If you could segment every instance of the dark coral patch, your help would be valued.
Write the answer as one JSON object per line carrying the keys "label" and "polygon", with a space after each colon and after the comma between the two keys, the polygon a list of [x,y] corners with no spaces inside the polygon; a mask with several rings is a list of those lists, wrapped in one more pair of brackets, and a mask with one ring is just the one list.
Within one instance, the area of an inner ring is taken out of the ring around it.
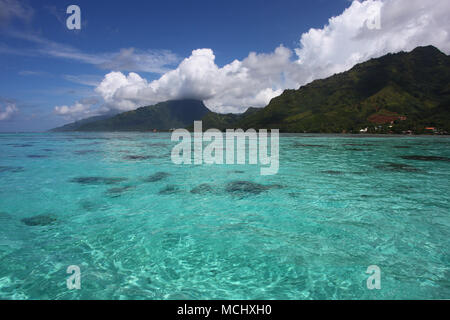
{"label": "dark coral patch", "polygon": [[259,194],[269,189],[271,187],[247,181],[235,181],[227,184],[226,189],[227,192],[233,194]]}
{"label": "dark coral patch", "polygon": [[48,158],[48,156],[44,155],[29,155],[26,157],[34,159],[44,158]]}
{"label": "dark coral patch", "polygon": [[32,147],[34,145],[30,144],[8,144],[6,145],[12,146],[18,148]]}
{"label": "dark coral patch", "polygon": [[156,182],[164,179],[171,175],[170,174],[165,172],[158,172],[148,177],[143,181],[147,182]]}
{"label": "dark coral patch", "polygon": [[72,179],[69,181],[71,182],[88,185],[97,185],[104,184],[108,185],[112,184],[116,184],[128,180],[125,178],[118,178],[98,177],[80,177]]}
{"label": "dark coral patch", "polygon": [[304,144],[296,143],[295,142],[294,147],[301,147],[318,148],[325,148],[329,146],[324,145],[308,144]]}
{"label": "dark coral patch", "polygon": [[161,195],[168,195],[173,194],[179,192],[179,190],[177,186],[173,185],[167,185],[164,189],[160,190],[159,193]]}
{"label": "dark coral patch", "polygon": [[14,172],[12,173],[23,172],[24,170],[24,168],[23,167],[9,166],[0,166],[0,173],[5,172]]}
{"label": "dark coral patch", "polygon": [[350,143],[346,143],[348,144],[344,144],[344,146],[360,146],[358,147],[367,146],[375,146],[372,144],[366,144],[362,143],[364,144]]}
{"label": "dark coral patch", "polygon": [[74,151],[74,154],[78,155],[82,155],[91,154],[101,153],[101,151],[97,150],[76,150],[78,151]]}
{"label": "dark coral patch", "polygon": [[57,219],[52,215],[39,215],[34,217],[24,218],[20,220],[26,225],[29,226],[45,226],[50,225],[56,223]]}
{"label": "dark coral patch", "polygon": [[351,151],[358,151],[358,152],[362,151],[366,151],[366,150],[358,148],[347,148],[344,150]]}
{"label": "dark coral patch", "polygon": [[378,169],[394,172],[420,172],[421,170],[419,169],[405,164],[388,162],[389,163],[386,163],[375,166]]}
{"label": "dark coral patch", "polygon": [[351,172],[351,174],[356,175],[367,175],[367,172],[361,171],[353,171],[355,172]]}
{"label": "dark coral patch", "polygon": [[341,171],[329,170],[325,170],[327,171],[323,171],[320,173],[331,175],[342,175],[345,173]]}
{"label": "dark coral patch", "polygon": [[151,156],[133,155],[128,155],[130,156],[125,156],[124,159],[129,160],[146,160],[154,158]]}
{"label": "dark coral patch", "polygon": [[437,156],[427,156],[414,155],[410,156],[401,156],[401,158],[407,160],[426,161],[443,161],[450,162],[450,158]]}
{"label": "dark coral patch", "polygon": [[204,194],[211,193],[214,191],[213,187],[208,184],[202,184],[194,188],[190,191],[193,194]]}
{"label": "dark coral patch", "polygon": [[135,188],[132,186],[125,186],[123,187],[119,187],[108,189],[107,192],[111,197],[118,197],[125,192]]}
{"label": "dark coral patch", "polygon": [[81,207],[85,210],[88,211],[92,211],[97,210],[102,206],[97,203],[98,202],[88,200],[84,200],[80,202]]}

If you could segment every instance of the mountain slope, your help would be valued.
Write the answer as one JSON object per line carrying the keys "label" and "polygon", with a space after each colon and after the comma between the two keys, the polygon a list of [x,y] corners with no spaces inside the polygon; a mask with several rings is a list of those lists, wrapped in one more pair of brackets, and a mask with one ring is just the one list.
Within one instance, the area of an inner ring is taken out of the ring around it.
{"label": "mountain slope", "polygon": [[110,118],[83,124],[74,131],[151,131],[155,129],[161,131],[167,131],[173,128],[183,128],[193,124],[194,120],[199,120],[208,113],[210,112],[202,102],[197,100],[174,100],[163,102],[150,106],[142,107],[135,110],[119,114]]}
{"label": "mountain slope", "polygon": [[[214,112],[210,112],[204,116],[201,120],[202,120],[202,127],[204,131],[211,129],[217,129],[221,131],[226,131],[224,130],[229,129],[238,128],[234,126],[238,123],[238,122],[247,117],[261,110],[260,108],[256,108],[250,107],[244,113],[238,114],[228,113],[230,114],[222,114]],[[193,124],[187,128],[191,131],[193,131]]]}
{"label": "mountain slope", "polygon": [[195,100],[179,100],[169,101],[127,112],[105,119],[88,119],[53,130],[58,131],[150,131],[154,129],[164,131],[173,128],[192,128],[194,120],[203,120],[203,130],[214,128],[222,130],[234,128],[279,129],[283,132],[322,132],[327,133],[358,132],[363,128],[368,128],[369,133],[393,132],[398,133],[409,130],[419,133],[424,132],[425,127],[435,127],[450,132],[450,57],[441,52],[433,46],[417,48],[409,53],[390,54],[357,65],[348,71],[325,79],[315,81],[296,90],[287,90],[281,95],[275,98],[263,109],[249,108],[244,114],[220,114],[212,112],[206,108],[203,102]]}
{"label": "mountain slope", "polygon": [[350,70],[323,80],[317,80],[297,90],[287,90],[280,96],[273,99],[268,106],[258,112],[244,118],[234,126],[245,128],[277,128],[285,132],[356,132],[365,127],[375,130],[377,126],[390,125],[391,121],[395,122],[393,128],[388,130],[398,131],[411,128],[418,132],[425,126],[437,126],[450,132],[450,57],[433,47],[418,47],[410,53],[391,54],[359,64]]}

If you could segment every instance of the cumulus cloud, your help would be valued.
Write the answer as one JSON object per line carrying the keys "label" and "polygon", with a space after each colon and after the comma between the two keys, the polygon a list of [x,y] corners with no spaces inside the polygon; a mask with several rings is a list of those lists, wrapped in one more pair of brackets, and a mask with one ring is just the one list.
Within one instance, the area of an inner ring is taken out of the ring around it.
{"label": "cumulus cloud", "polygon": [[6,120],[10,119],[13,115],[19,111],[19,110],[14,103],[6,103],[5,107],[0,105],[0,121]]}
{"label": "cumulus cloud", "polygon": [[135,73],[131,73],[126,76],[120,72],[112,72],[106,75],[101,84],[96,88],[96,92],[102,96],[108,107],[122,111],[131,110],[142,105],[155,103],[164,100],[190,98],[205,100],[207,105],[219,108],[223,111],[236,112],[241,110],[243,106],[263,106],[272,98],[282,93],[282,89],[286,84],[283,75],[289,67],[292,51],[280,45],[272,54],[260,54],[252,53],[242,61],[236,60],[220,68],[215,62],[215,57],[211,49],[198,49],[193,51],[191,56],[183,60],[176,69],[168,72],[158,79],[150,82]]}
{"label": "cumulus cloud", "polygon": [[252,52],[242,61],[236,60],[220,68],[216,63],[213,49],[198,49],[180,63],[176,69],[164,73],[159,79],[149,81],[133,71],[127,75],[116,71],[107,74],[95,90],[105,101],[105,110],[124,111],[170,99],[193,98],[204,100],[209,109],[220,112],[240,112],[249,106],[262,107],[268,104],[272,98],[281,94],[284,89],[295,89],[313,80],[330,76],[336,73],[346,71],[358,63],[389,53],[409,51],[418,46],[433,45],[450,54],[450,20],[447,15],[450,10],[450,2],[446,0],[425,1],[421,0],[367,0],[362,2],[355,1],[340,15],[329,19],[328,23],[321,29],[312,29],[300,36],[298,48],[290,49],[281,45],[271,53],[260,54]]}
{"label": "cumulus cloud", "polygon": [[[372,58],[401,51],[410,51],[418,46],[433,45],[447,53],[450,53],[450,21],[448,13],[450,9],[450,2],[445,0],[426,1],[420,0],[388,0],[382,1],[369,0],[362,2],[354,1],[341,15],[331,18],[328,24],[321,29],[312,29],[302,35],[299,48],[294,50],[299,58],[297,62],[304,66],[303,70],[308,73],[308,80],[324,77],[347,70],[356,64]],[[375,15],[379,15],[380,28],[368,28],[368,21]]]}

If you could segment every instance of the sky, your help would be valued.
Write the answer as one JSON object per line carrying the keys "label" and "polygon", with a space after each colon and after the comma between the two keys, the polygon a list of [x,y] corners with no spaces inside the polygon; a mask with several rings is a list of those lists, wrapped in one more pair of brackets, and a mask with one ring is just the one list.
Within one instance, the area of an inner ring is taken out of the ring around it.
{"label": "sky", "polygon": [[[450,0],[367,0],[363,1],[335,0],[282,0],[274,1],[252,0],[163,0],[94,1],[76,0],[69,2],[58,0],[0,0],[0,132],[44,131],[70,122],[97,115],[122,112],[172,99],[193,98],[203,100],[210,109],[217,112],[243,112],[249,107],[263,107],[286,89],[296,89],[316,79],[324,78],[349,69],[358,63],[390,53],[409,51],[418,46],[433,45],[445,53],[450,54]],[[66,21],[73,14],[65,12],[71,4],[80,7],[80,29],[68,29]]]}

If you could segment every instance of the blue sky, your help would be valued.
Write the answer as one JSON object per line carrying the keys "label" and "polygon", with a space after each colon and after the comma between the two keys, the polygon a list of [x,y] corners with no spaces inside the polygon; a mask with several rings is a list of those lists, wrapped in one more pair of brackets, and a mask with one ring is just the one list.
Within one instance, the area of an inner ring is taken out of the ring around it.
{"label": "blue sky", "polygon": [[[382,2],[369,0],[367,5],[353,5],[349,0],[287,0],[273,1],[251,0],[142,1],[134,0],[125,1],[79,0],[70,2],[36,0],[32,1],[0,0],[0,131],[41,131],[88,116],[109,112],[125,111],[167,98],[197,97],[209,101],[207,105],[216,111],[237,112],[251,105],[260,106],[287,87],[296,87],[315,78],[326,76],[332,71],[343,71],[362,59],[401,49],[396,47],[373,48],[366,53],[363,49],[353,60],[331,61],[335,58],[322,57],[329,66],[327,73],[316,69],[298,69],[287,64],[303,59],[304,66],[310,56],[321,56],[324,51],[335,57],[341,52],[336,44],[328,48],[323,34],[310,32],[311,27],[321,31],[329,24],[332,40],[336,43],[350,41],[355,37],[348,35],[349,39],[340,40],[339,30],[349,27],[341,21],[329,22],[331,17],[360,20],[363,27],[366,17],[360,17],[364,12]],[[66,26],[66,7],[76,3],[81,9],[82,30],[68,30]],[[250,96],[245,97],[241,91],[232,99],[220,97],[216,91],[238,92],[232,74],[240,74],[239,79],[247,83]],[[213,79],[220,79],[215,90],[202,87]],[[431,30],[417,30],[424,40]],[[322,48],[318,55],[312,48],[319,42]],[[445,42],[445,38],[433,40],[436,45]],[[363,43],[352,44],[357,52]],[[297,70],[295,75],[289,74],[293,69]],[[175,93],[169,88],[178,88]],[[166,76],[168,80],[157,80]]]}
{"label": "blue sky", "polygon": [[[324,25],[329,17],[339,13],[347,5],[346,1],[303,1],[293,0],[276,2],[255,0],[243,1],[228,0],[224,1],[199,0],[193,1],[100,1],[47,1],[37,0],[27,2],[34,12],[30,20],[13,17],[7,26],[1,26],[0,45],[24,53],[0,53],[0,97],[15,100],[21,112],[14,121],[7,123],[0,122],[0,129],[15,130],[44,130],[66,122],[63,118],[52,114],[53,106],[66,104],[89,95],[90,87],[67,80],[67,76],[77,76],[93,80],[100,79],[108,71],[94,65],[75,60],[43,55],[26,55],[27,51],[36,47],[35,43],[8,35],[12,32],[35,36],[76,48],[83,52],[91,54],[116,52],[123,48],[134,48],[142,50],[169,50],[179,57],[186,57],[196,48],[213,48],[219,65],[243,58],[251,51],[266,52],[281,44],[291,46],[299,40],[300,35],[311,27]],[[81,8],[82,27],[80,31],[68,30],[65,23],[68,16],[65,12],[69,4],[76,4]],[[148,79],[157,78],[158,74],[146,73]],[[26,121],[33,115],[43,119]]]}

